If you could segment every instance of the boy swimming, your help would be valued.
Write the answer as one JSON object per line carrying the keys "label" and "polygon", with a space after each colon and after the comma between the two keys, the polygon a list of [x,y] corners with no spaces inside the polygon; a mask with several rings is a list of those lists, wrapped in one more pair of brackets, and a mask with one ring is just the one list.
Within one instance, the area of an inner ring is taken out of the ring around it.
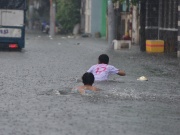
{"label": "boy swimming", "polygon": [[80,92],[78,93],[83,94],[92,93],[93,91],[97,91],[97,89],[94,85],[93,87],[94,79],[94,75],[91,73],[85,72],[87,73],[83,74],[82,79],[82,81],[84,85],[76,87],[76,88],[71,91],[76,92]]}
{"label": "boy swimming", "polygon": [[121,76],[125,76],[126,75],[124,71],[118,69],[111,65],[108,65],[109,61],[109,58],[107,54],[101,54],[98,59],[98,64],[94,65],[91,67],[90,68],[87,72],[92,73],[94,75],[95,79],[95,81],[103,81],[108,80],[108,76],[111,74],[116,74]]}

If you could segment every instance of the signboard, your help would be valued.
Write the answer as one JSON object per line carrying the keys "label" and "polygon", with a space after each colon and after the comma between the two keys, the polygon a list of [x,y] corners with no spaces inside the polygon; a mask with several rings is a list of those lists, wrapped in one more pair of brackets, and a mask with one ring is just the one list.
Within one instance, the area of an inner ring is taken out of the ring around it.
{"label": "signboard", "polygon": [[0,37],[7,37],[16,38],[20,38],[22,34],[22,33],[21,29],[7,28],[0,28]]}

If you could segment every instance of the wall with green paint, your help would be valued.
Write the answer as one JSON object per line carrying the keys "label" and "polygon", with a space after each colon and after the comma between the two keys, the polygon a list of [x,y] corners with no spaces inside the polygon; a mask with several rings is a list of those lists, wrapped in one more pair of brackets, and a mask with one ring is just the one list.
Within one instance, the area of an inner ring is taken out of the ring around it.
{"label": "wall with green paint", "polygon": [[91,25],[91,33],[94,37],[95,35],[95,33],[100,32],[101,32],[101,23],[102,13],[101,15],[102,8],[102,4],[101,0],[91,0],[91,23],[90,21]]}
{"label": "wall with green paint", "polygon": [[106,37],[106,28],[107,22],[106,18],[107,6],[107,0],[102,0],[102,14],[101,27],[101,35],[102,37]]}

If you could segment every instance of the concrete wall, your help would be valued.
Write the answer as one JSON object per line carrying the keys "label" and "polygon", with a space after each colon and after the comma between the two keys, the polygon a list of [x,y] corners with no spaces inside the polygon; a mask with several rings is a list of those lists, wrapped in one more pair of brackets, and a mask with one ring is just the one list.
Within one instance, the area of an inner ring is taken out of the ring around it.
{"label": "concrete wall", "polygon": [[101,27],[102,13],[102,1],[100,0],[92,0],[91,7],[92,7],[91,14],[91,33],[93,37],[96,32],[101,32]]}
{"label": "concrete wall", "polygon": [[107,0],[102,0],[102,14],[101,27],[101,35],[102,37],[106,37],[107,27],[107,21],[106,16],[107,12],[106,14],[107,10]]}

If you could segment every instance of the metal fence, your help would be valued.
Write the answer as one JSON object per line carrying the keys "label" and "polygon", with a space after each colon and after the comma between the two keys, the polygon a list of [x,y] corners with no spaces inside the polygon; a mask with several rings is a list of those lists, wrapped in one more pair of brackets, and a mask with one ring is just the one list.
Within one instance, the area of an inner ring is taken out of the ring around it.
{"label": "metal fence", "polygon": [[177,37],[178,35],[178,26],[177,22],[178,18],[178,0],[147,0],[146,5],[146,39],[160,39],[165,41],[165,51],[168,52],[172,52],[177,51],[178,47]]}

